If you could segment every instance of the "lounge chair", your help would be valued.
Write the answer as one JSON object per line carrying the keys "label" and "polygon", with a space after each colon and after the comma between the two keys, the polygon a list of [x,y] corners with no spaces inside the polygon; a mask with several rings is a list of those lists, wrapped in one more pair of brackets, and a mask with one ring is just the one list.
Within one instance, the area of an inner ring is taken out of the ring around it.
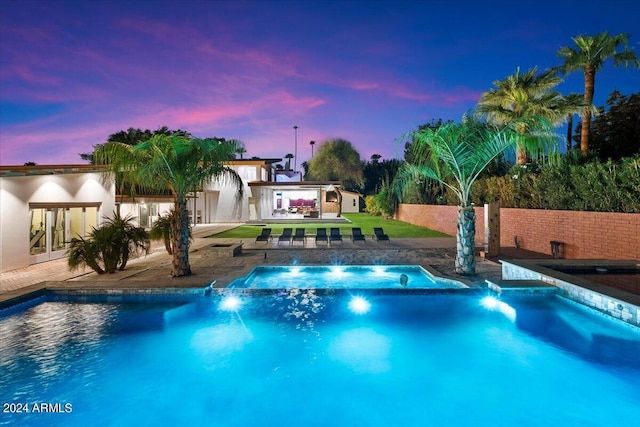
{"label": "lounge chair", "polygon": [[298,241],[302,242],[303,246],[304,246],[306,242],[305,237],[305,228],[297,228],[295,229],[295,233],[293,236],[291,240],[291,242],[292,246],[294,242]]}
{"label": "lounge chair", "polygon": [[377,242],[384,241],[390,241],[389,236],[384,233],[383,228],[378,227],[374,227],[374,233],[373,237]]}
{"label": "lounge chair", "polygon": [[282,242],[286,241],[287,242],[291,243],[293,229],[291,228],[284,228],[282,233],[278,238],[278,245]]}
{"label": "lounge chair", "polygon": [[361,228],[357,227],[353,227],[355,228],[352,228],[352,237],[351,235],[352,242],[360,241],[364,242],[366,241],[365,237],[362,233]]}
{"label": "lounge chair", "polygon": [[326,228],[317,228],[315,239],[316,244],[319,242],[329,243]]}
{"label": "lounge chair", "polygon": [[331,229],[330,227],[330,232],[329,241],[330,243],[334,241],[340,241],[342,244],[342,236],[340,233],[340,229],[336,227],[332,227]]}
{"label": "lounge chair", "polygon": [[262,241],[267,242],[271,240],[272,240],[271,231],[273,230],[270,228],[263,228],[260,235],[256,237],[255,243],[256,242]]}

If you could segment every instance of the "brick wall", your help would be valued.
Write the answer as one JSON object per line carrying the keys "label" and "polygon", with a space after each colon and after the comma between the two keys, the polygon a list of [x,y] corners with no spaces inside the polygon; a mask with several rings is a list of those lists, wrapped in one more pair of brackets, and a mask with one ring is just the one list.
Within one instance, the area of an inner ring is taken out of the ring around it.
{"label": "brick wall", "polygon": [[[448,234],[452,236],[456,236],[457,230],[457,220],[458,206],[429,205],[407,204],[401,204],[396,214],[396,219],[413,224],[425,227]],[[485,241],[484,234],[484,208],[474,208],[476,215],[476,244],[480,243]]]}
{"label": "brick wall", "polygon": [[[501,246],[513,248],[516,235],[521,248],[550,255],[550,241],[555,240],[565,242],[565,258],[572,259],[640,259],[640,214],[610,213],[502,208],[500,212],[501,236]],[[457,206],[413,205],[401,204],[397,213],[397,219],[414,224],[423,226],[455,236]],[[484,242],[484,223],[483,208],[476,208],[476,242]]]}

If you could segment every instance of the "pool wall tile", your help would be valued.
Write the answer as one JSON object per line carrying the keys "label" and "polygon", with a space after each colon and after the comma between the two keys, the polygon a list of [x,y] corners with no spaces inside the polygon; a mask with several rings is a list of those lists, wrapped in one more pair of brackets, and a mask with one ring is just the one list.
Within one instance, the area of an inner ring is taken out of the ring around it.
{"label": "pool wall tile", "polygon": [[636,300],[640,300],[634,295],[619,291],[620,299],[597,291],[601,286],[589,281],[573,277],[531,262],[501,260],[502,266],[502,280],[539,280],[553,285],[558,288],[558,295],[580,303],[616,318],[634,326],[640,327],[640,308]]}

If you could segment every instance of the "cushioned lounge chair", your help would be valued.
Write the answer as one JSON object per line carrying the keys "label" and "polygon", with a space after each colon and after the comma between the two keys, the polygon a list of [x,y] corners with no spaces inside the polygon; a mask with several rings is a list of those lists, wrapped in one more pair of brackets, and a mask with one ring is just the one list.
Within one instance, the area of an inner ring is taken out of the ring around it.
{"label": "cushioned lounge chair", "polygon": [[329,242],[340,241],[342,244],[342,236],[340,233],[340,229],[336,227],[331,227],[330,230]]}
{"label": "cushioned lounge chair", "polygon": [[352,237],[351,235],[352,242],[360,241],[364,242],[366,241],[365,237],[362,233],[361,228],[355,227],[353,228],[352,229]]}
{"label": "cushioned lounge chair", "polygon": [[271,231],[273,230],[270,228],[264,228],[261,230],[261,234],[257,236],[255,242],[263,241],[266,242],[272,240]]}
{"label": "cushioned lounge chair", "polygon": [[375,240],[379,242],[382,241],[390,241],[389,236],[384,233],[383,228],[379,227],[374,227],[374,234],[373,236]]}
{"label": "cushioned lounge chair", "polygon": [[297,228],[295,229],[295,233],[293,236],[291,240],[291,244],[295,243],[297,241],[302,242],[303,246],[304,246],[306,242],[305,237],[305,228]]}
{"label": "cushioned lounge chair", "polygon": [[291,228],[284,228],[282,233],[278,238],[278,244],[279,246],[280,242],[286,242],[284,241],[291,243],[292,233],[293,229]]}
{"label": "cushioned lounge chair", "polygon": [[316,244],[319,242],[329,243],[326,228],[317,228],[315,239]]}

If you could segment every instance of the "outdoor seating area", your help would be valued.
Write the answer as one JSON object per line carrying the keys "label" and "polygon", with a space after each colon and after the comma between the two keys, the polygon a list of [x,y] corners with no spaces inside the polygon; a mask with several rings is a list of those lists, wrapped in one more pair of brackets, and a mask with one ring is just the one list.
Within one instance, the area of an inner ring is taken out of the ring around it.
{"label": "outdoor seating area", "polygon": [[[288,243],[291,247],[297,243],[301,243],[303,247],[307,247],[307,243],[311,242],[311,249],[314,242],[316,247],[329,247],[333,244],[337,243],[344,244],[344,236],[346,235],[352,244],[367,243],[367,239],[361,227],[354,227],[346,230],[339,227],[317,227],[314,232],[309,233],[305,227],[287,227],[283,228],[281,234],[273,234],[273,229],[269,227],[265,227],[255,239],[255,243],[263,242],[268,243],[275,240],[277,248],[282,243]],[[372,240],[378,242],[390,242],[390,238],[384,231],[383,227],[375,227],[373,230]]]}

